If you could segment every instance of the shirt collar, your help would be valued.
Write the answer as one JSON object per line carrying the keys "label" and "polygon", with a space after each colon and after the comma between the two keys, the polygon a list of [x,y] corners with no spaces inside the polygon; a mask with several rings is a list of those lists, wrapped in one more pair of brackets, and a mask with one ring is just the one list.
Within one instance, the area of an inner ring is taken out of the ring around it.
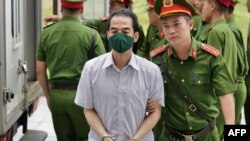
{"label": "shirt collar", "polygon": [[218,20],[212,24],[212,28],[213,27],[216,25],[221,24],[221,23],[226,24],[226,20],[224,19],[220,19]]}
{"label": "shirt collar", "polygon": [[139,68],[137,62],[136,56],[133,52],[130,60],[128,64],[128,65],[132,66],[135,70],[139,70]]}
{"label": "shirt collar", "polygon": [[[103,67],[106,68],[110,66],[115,66],[114,61],[112,55],[112,51],[108,53],[107,52],[107,57],[104,63]],[[137,63],[136,56],[133,52],[130,60],[127,66],[125,67],[130,66],[136,70],[139,70],[138,64]]]}

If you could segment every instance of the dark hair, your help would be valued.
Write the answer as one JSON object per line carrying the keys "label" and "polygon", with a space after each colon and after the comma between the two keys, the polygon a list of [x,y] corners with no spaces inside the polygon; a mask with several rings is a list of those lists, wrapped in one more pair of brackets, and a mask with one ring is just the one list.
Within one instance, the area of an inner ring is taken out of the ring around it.
{"label": "dark hair", "polygon": [[131,11],[127,9],[122,9],[120,10],[119,10],[112,12],[110,16],[109,17],[108,21],[107,22],[107,30],[109,30],[110,26],[111,19],[116,16],[121,16],[128,17],[132,19],[132,21],[134,32],[138,32],[139,30],[139,25],[137,16]]}
{"label": "dark hair", "polygon": [[227,7],[221,3],[217,0],[212,0],[212,3],[213,1],[216,5],[216,9],[222,14],[225,14],[226,10],[227,12]]}
{"label": "dark hair", "polygon": [[234,9],[234,8],[235,7],[229,6],[227,10],[228,13],[231,14],[233,13]]}
{"label": "dark hair", "polygon": [[192,18],[190,15],[186,14],[183,15],[183,16],[187,22],[193,19]]}

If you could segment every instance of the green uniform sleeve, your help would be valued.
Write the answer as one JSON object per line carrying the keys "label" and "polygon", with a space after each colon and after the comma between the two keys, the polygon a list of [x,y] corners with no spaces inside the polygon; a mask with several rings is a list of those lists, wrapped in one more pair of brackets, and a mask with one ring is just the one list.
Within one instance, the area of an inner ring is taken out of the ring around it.
{"label": "green uniform sleeve", "polygon": [[247,56],[244,45],[243,38],[242,34],[240,30],[235,28],[231,28],[234,34],[236,40],[237,48],[238,63],[239,63],[237,68],[238,70],[238,75],[242,77],[243,76],[247,74],[249,68],[247,60]]}
{"label": "green uniform sleeve", "polygon": [[39,40],[38,45],[36,52],[36,59],[40,61],[45,61],[46,59],[46,54],[43,48],[42,39],[42,33],[41,36]]}
{"label": "green uniform sleeve", "polygon": [[96,30],[95,32],[96,32],[94,39],[94,46],[92,46],[96,49],[94,51],[95,57],[96,57],[105,53],[106,53],[103,43],[99,34]]}
{"label": "green uniform sleeve", "polygon": [[221,55],[217,58],[216,58],[212,64],[213,71],[212,76],[212,83],[215,90],[217,96],[220,96],[225,94],[232,93],[236,90],[236,88],[234,84],[234,82],[225,63],[225,61]]}
{"label": "green uniform sleeve", "polygon": [[[224,29],[221,27],[222,29],[213,29],[208,32],[207,44],[208,44],[218,49],[222,52],[222,55],[229,70],[229,71],[233,78],[235,80],[237,76],[236,67],[237,69],[237,48],[235,38],[233,34],[229,28]],[[230,31],[225,31],[228,30]]]}
{"label": "green uniform sleeve", "polygon": [[108,44],[106,33],[107,31],[107,21],[105,20],[97,19],[93,19],[91,20],[87,20],[83,22],[83,24],[91,28],[93,28],[98,32],[100,36],[106,51],[110,51],[111,49]]}

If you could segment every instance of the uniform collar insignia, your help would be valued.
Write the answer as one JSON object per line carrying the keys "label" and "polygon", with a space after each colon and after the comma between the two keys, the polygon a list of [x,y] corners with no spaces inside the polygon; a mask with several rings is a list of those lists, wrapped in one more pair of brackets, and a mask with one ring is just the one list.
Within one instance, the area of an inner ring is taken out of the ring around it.
{"label": "uniform collar insignia", "polygon": [[194,47],[192,50],[192,56],[196,62],[197,55],[197,51]]}
{"label": "uniform collar insignia", "polygon": [[172,49],[169,47],[167,51],[167,53],[168,59],[170,57],[172,53]]}
{"label": "uniform collar insignia", "polygon": [[161,30],[159,33],[159,37],[162,38],[164,37],[164,34]]}

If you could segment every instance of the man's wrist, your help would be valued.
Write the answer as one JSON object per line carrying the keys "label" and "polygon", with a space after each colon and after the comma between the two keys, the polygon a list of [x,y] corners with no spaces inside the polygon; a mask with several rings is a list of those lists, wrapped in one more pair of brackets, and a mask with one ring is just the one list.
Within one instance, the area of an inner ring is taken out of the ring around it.
{"label": "man's wrist", "polygon": [[130,141],[139,141],[137,139],[133,138],[131,138]]}
{"label": "man's wrist", "polygon": [[110,135],[103,135],[102,137],[102,141],[104,141],[105,138],[111,138],[109,139],[116,140]]}

